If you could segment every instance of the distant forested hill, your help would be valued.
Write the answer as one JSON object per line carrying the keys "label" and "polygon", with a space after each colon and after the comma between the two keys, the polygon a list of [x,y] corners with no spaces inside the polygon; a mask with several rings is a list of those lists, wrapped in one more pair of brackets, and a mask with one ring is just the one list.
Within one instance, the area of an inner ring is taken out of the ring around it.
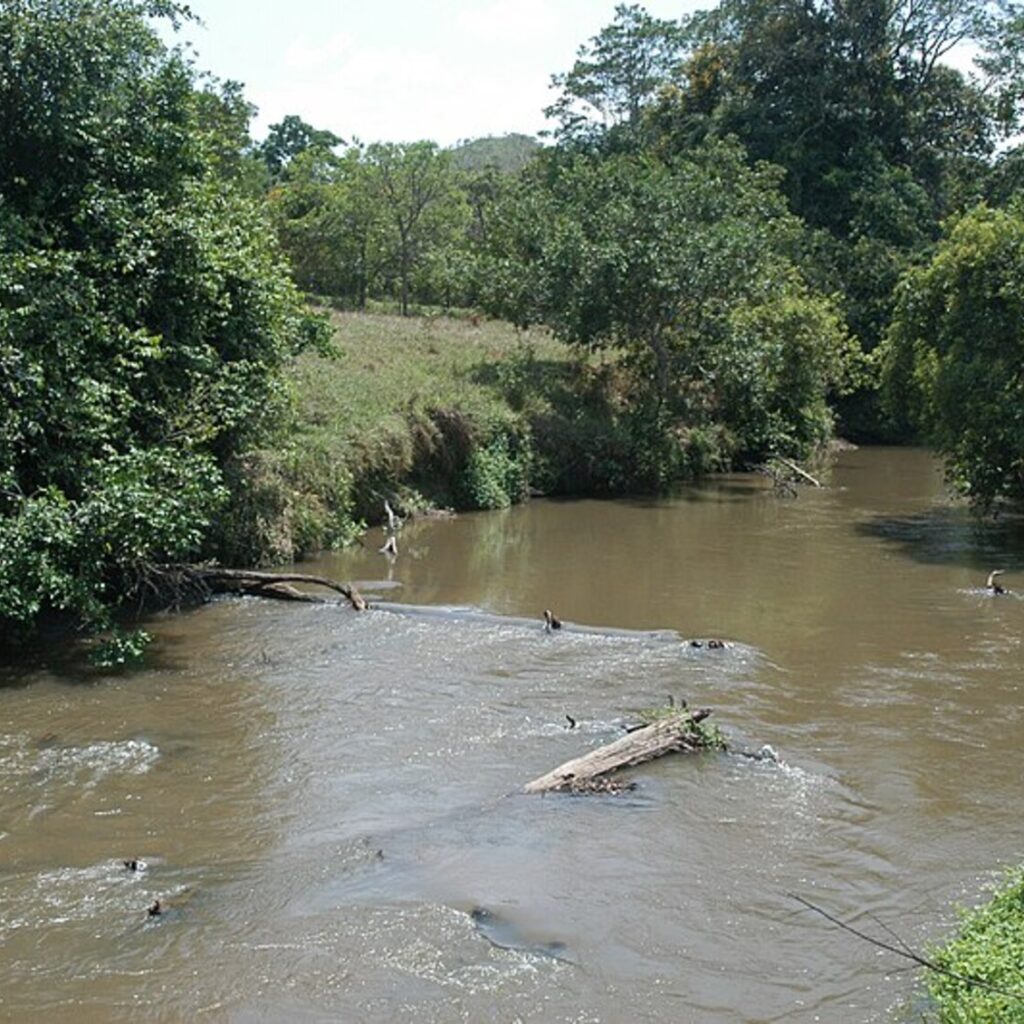
{"label": "distant forested hill", "polygon": [[494,167],[503,172],[516,172],[524,167],[541,146],[533,137],[518,133],[513,133],[498,137],[490,136],[465,141],[455,145],[451,150],[456,166],[465,170],[481,170],[487,167]]}

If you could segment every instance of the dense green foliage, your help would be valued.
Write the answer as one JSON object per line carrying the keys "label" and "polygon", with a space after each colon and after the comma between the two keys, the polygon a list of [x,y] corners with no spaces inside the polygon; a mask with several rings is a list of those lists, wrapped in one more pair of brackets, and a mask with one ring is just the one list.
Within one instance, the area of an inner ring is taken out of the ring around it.
{"label": "dense green foliage", "polygon": [[968,495],[985,505],[998,497],[1024,497],[1024,377],[1024,210],[1017,204],[999,211],[981,205],[953,224],[931,262],[908,275],[901,287],[887,355],[885,386],[893,415],[908,415],[947,457],[952,477]]}
{"label": "dense green foliage", "polygon": [[832,419],[825,400],[829,390],[845,382],[852,350],[832,303],[809,286],[793,258],[804,232],[800,222],[788,214],[777,189],[778,174],[766,166],[748,167],[739,148],[716,143],[669,162],[646,156],[576,157],[541,169],[500,207],[488,241],[482,298],[494,311],[520,324],[543,322],[564,340],[586,347],[612,347],[624,353],[630,373],[628,407],[650,424],[645,443],[658,465],[649,482],[665,483],[679,475],[691,434],[717,430],[720,458],[744,461],[775,451],[800,454],[829,437]]}
{"label": "dense green foliage", "polygon": [[[211,553],[236,561],[263,562],[346,540],[383,493],[496,508],[532,490],[617,492],[779,454],[804,455],[827,438],[837,416],[855,434],[929,437],[949,458],[954,478],[981,503],[1024,492],[1024,437],[1020,428],[1020,209],[1024,156],[1000,145],[1018,131],[1024,62],[1021,10],[988,0],[733,1],[675,22],[626,3],[554,81],[552,145],[518,136],[478,139],[444,151],[431,142],[352,144],[291,114],[254,144],[242,87],[209,79],[160,42],[153,20],[191,16],[169,0],[20,0],[0,7],[0,620],[28,627],[46,610],[66,610],[102,625],[111,601],[145,585],[153,563]],[[560,358],[537,359],[535,341],[512,344],[488,371],[474,353],[474,378],[427,407],[422,383],[381,412],[395,450],[339,426],[383,380],[347,387],[389,342],[369,331],[361,361],[317,365],[334,393],[310,402],[319,382],[291,370],[295,353],[321,336],[299,305],[297,287],[340,309],[459,312],[477,332],[481,312],[553,332]],[[956,72],[944,59],[961,43],[972,46],[979,74]],[[332,437],[307,420],[319,402],[336,428]],[[132,641],[114,639],[112,657],[131,654]],[[882,367],[888,414],[878,400]]]}
{"label": "dense green foliage", "polygon": [[265,429],[281,397],[277,370],[312,334],[257,208],[237,197],[223,161],[223,136],[211,134],[209,112],[223,103],[220,94],[199,90],[191,67],[161,44],[146,17],[177,12],[168,4],[107,0],[80,3],[38,0],[0,6],[0,620],[5,631],[32,625],[42,611],[68,611],[101,625],[110,600],[141,586],[152,562],[195,556],[202,548],[212,520],[228,498],[221,469]]}
{"label": "dense green foliage", "polygon": [[[879,344],[891,319],[894,290],[902,274],[928,254],[944,218],[987,193],[1005,193],[1019,182],[1019,161],[1008,155],[991,164],[996,143],[1018,125],[1020,89],[1020,15],[1015,6],[972,0],[874,2],[727,0],[678,23],[655,20],[638,7],[619,6],[616,20],[583,48],[574,69],[554,80],[562,95],[549,112],[559,117],[561,143],[607,152],[646,150],[664,155],[686,155],[709,139],[738,138],[752,163],[766,159],[786,171],[779,184],[793,211],[817,234],[808,250],[809,271],[825,290],[838,293],[847,327],[868,353]],[[847,429],[866,436],[892,435],[870,390],[840,404]],[[956,71],[945,61],[956,47],[973,46],[982,67],[976,77]]]}
{"label": "dense green foliage", "polygon": [[[928,983],[930,991],[937,1005],[939,1024],[1021,1024],[1024,1020],[1024,872],[1017,870],[995,893],[990,902],[965,915],[956,937],[934,955],[935,962],[950,974],[930,973]],[[992,988],[987,988],[963,979],[970,979]]]}

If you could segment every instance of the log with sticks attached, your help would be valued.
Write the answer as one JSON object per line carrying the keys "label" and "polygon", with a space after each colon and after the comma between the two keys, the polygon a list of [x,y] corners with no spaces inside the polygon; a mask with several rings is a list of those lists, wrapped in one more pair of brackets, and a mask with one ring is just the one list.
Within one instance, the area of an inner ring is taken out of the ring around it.
{"label": "log with sticks attached", "polygon": [[326,577],[311,574],[262,572],[242,569],[229,569],[213,566],[174,565],[161,567],[162,583],[179,593],[190,592],[206,595],[217,593],[229,593],[309,603],[323,603],[323,598],[296,588],[291,584],[298,583],[323,587],[337,592],[357,611],[366,610],[367,603],[354,586],[336,581]]}
{"label": "log with sticks attached", "polygon": [[541,793],[557,791],[580,792],[597,792],[608,791],[607,781],[603,777],[622,769],[634,766],[671,753],[680,752],[692,752],[709,747],[708,740],[697,725],[712,713],[710,709],[697,709],[692,711],[683,710],[665,715],[648,725],[636,730],[617,740],[567,762],[524,786],[525,793]]}

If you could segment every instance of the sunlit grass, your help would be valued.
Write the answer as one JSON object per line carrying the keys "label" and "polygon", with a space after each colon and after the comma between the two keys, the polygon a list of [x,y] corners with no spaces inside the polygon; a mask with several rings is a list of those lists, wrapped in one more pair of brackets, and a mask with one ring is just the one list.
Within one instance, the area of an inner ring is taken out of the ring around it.
{"label": "sunlit grass", "polygon": [[501,426],[523,420],[524,404],[534,413],[546,404],[538,392],[516,396],[516,368],[526,364],[553,364],[569,370],[570,350],[543,331],[519,332],[509,324],[484,320],[332,312],[336,353],[333,359],[311,354],[301,357],[293,371],[297,442],[344,462],[358,482],[368,476],[397,479],[411,470],[418,441],[436,412],[457,413],[466,430],[484,439]]}

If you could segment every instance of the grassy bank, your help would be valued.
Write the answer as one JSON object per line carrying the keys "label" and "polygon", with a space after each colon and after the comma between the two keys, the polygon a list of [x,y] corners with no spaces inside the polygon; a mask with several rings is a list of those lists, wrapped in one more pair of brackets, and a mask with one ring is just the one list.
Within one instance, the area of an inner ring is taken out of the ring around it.
{"label": "grassy bank", "polygon": [[530,373],[548,381],[572,375],[569,349],[540,332],[522,336],[507,324],[463,319],[332,312],[335,356],[303,355],[293,367],[287,383],[292,394],[291,416],[275,446],[250,454],[233,467],[234,507],[221,532],[219,555],[234,564],[285,562],[305,552],[346,543],[369,521],[378,520],[385,496],[407,513],[428,506],[499,507],[523,498],[534,476],[531,418],[549,406],[546,398],[517,385],[516,374]]}
{"label": "grassy bank", "polygon": [[306,357],[298,363],[292,376],[297,403],[296,431],[302,445],[344,461],[352,476],[356,514],[378,513],[382,498],[400,490],[406,503],[495,507],[522,497],[517,490],[474,503],[467,476],[471,453],[504,440],[524,460],[529,443],[529,419],[547,405],[541,395],[518,395],[514,376],[526,370],[550,378],[571,374],[570,352],[543,332],[521,334],[505,323],[436,317],[405,318],[381,314],[334,313],[336,358]]}
{"label": "grassy bank", "polygon": [[981,981],[992,988],[985,988],[945,975],[932,973],[929,978],[929,988],[937,1007],[936,1020],[941,1024],[1024,1024],[1024,869],[1018,869],[1003,884],[988,903],[966,914],[955,937],[933,956],[937,963],[952,974]]}
{"label": "grassy bank", "polygon": [[274,447],[250,454],[232,468],[235,504],[222,529],[218,554],[230,563],[250,565],[286,561],[306,552],[345,543],[367,522],[378,521],[385,497],[407,514],[428,507],[483,509],[505,507],[533,493],[596,494],[655,489],[671,481],[719,466],[723,446],[713,433],[673,428],[637,410],[628,375],[611,355],[583,357],[542,330],[519,332],[506,323],[482,319],[333,312],[335,355],[304,354],[291,370],[288,382],[293,398],[290,418]]}

